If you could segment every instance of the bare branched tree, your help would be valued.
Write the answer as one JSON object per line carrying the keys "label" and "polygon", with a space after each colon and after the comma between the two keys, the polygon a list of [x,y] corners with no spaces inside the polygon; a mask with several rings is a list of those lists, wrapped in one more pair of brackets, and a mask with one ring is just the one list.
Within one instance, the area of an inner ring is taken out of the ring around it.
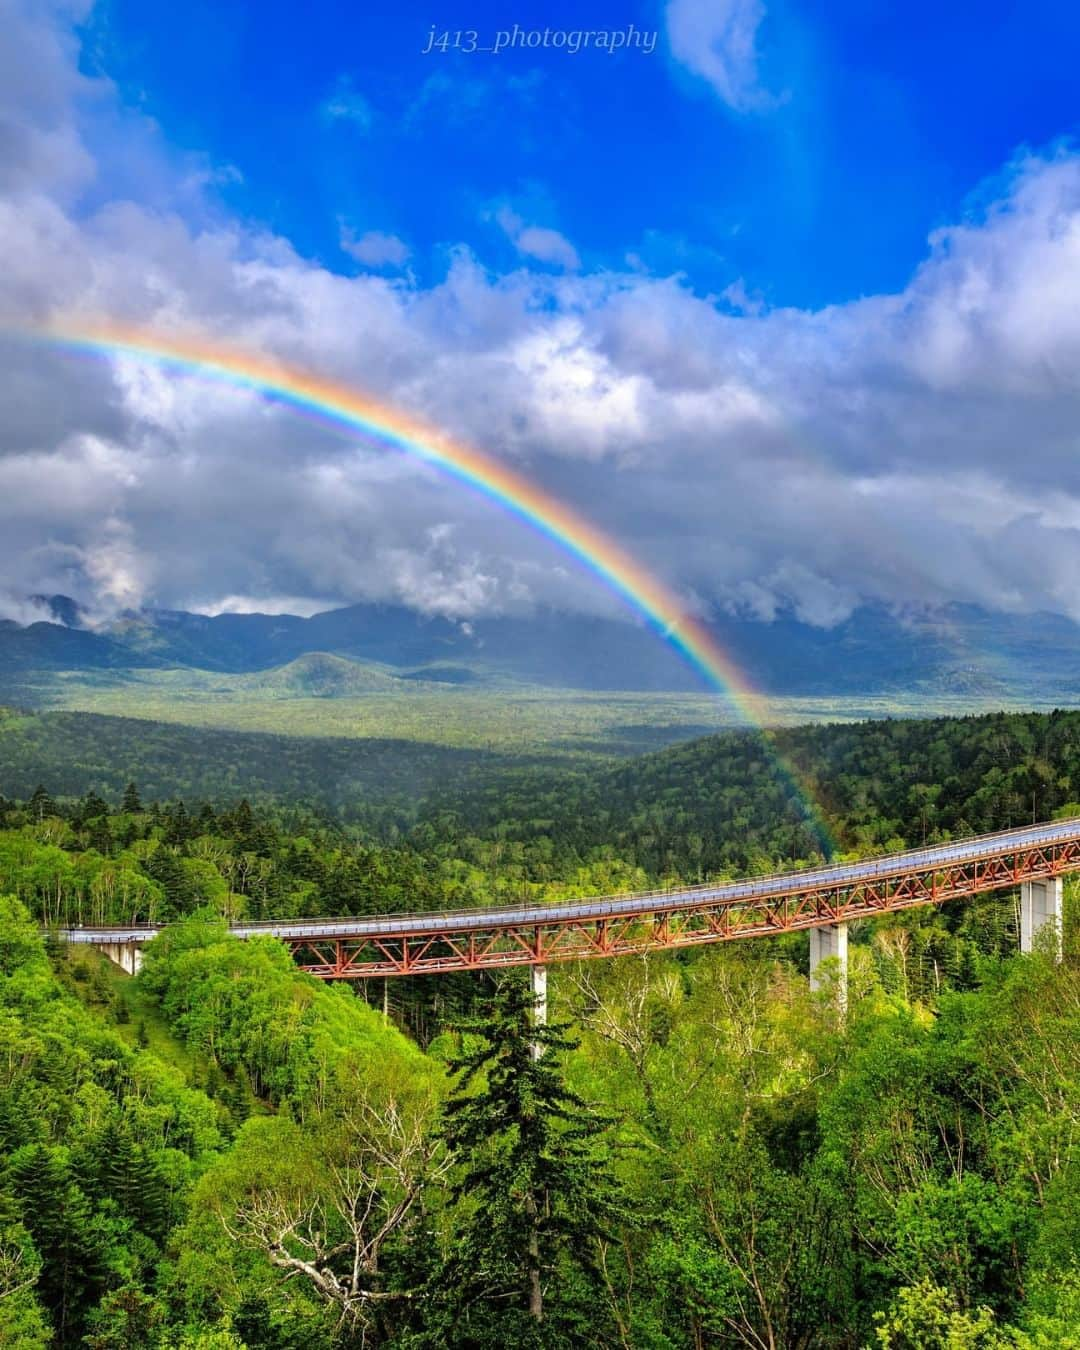
{"label": "bare branched tree", "polygon": [[410,1292],[385,1288],[379,1267],[386,1243],[406,1225],[426,1183],[441,1178],[448,1164],[425,1131],[422,1113],[405,1111],[395,1099],[377,1105],[355,1100],[321,1137],[318,1159],[297,1170],[292,1185],[262,1183],[251,1186],[231,1209],[219,1205],[220,1220],[233,1241],[257,1248],[289,1278],[301,1278],[338,1313],[338,1326],[348,1325],[365,1343],[375,1328],[375,1309],[391,1301],[410,1298]]}
{"label": "bare branched tree", "polygon": [[27,1253],[15,1242],[0,1242],[0,1300],[12,1297],[34,1285],[40,1272],[40,1262],[35,1259],[27,1259]]}

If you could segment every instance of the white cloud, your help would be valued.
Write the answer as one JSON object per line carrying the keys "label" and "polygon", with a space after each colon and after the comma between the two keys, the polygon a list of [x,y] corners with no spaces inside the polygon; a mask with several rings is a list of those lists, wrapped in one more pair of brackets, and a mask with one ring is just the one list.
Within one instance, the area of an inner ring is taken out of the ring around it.
{"label": "white cloud", "polygon": [[395,595],[405,604],[424,613],[456,617],[500,611],[503,586],[499,574],[486,572],[482,556],[450,546],[445,539],[434,538],[429,530],[427,544],[420,548],[400,546],[386,548],[378,557],[391,578]]}
{"label": "white cloud", "polygon": [[759,29],[767,11],[761,0],[668,0],[666,11],[667,36],[672,56],[694,74],[707,81],[722,100],[738,113],[761,110],[775,105],[776,99],[759,84],[757,42]]}
{"label": "white cloud", "polygon": [[333,123],[342,123],[350,125],[362,132],[368,132],[372,129],[375,119],[374,111],[369,101],[352,87],[348,79],[342,79],[334,90],[322,103],[319,110],[324,120]]}
{"label": "white cloud", "polygon": [[[131,521],[121,517],[110,517],[95,529],[91,543],[84,549],[81,561],[83,571],[90,584],[93,598],[105,617],[120,611],[138,608],[143,602],[153,578],[155,569],[153,561],[142,554],[135,541],[135,530]],[[91,609],[87,622],[94,623],[97,617]]]}
{"label": "white cloud", "polygon": [[514,241],[520,252],[537,260],[574,271],[580,267],[580,259],[573,245],[559,232],[548,228],[533,226],[527,226],[519,233]]}
{"label": "white cloud", "polygon": [[57,622],[55,617],[47,604],[21,595],[16,595],[0,590],[0,621],[12,622],[24,626],[39,622]]}
{"label": "white cloud", "polygon": [[231,594],[219,597],[212,601],[191,604],[190,611],[212,617],[227,614],[293,615],[307,618],[335,607],[334,602],[305,596],[290,596],[270,595],[256,596]]}
{"label": "white cloud", "polygon": [[[78,42],[50,5],[28,5],[15,0],[0,0],[0,191],[7,193],[36,193],[44,191],[66,198],[92,181],[96,167],[78,132],[77,119],[81,109],[112,92],[104,80],[93,80],[81,74],[77,64]],[[71,5],[67,17],[76,21],[90,5]]]}
{"label": "white cloud", "polygon": [[341,224],[339,238],[340,246],[344,252],[366,267],[379,268],[385,267],[400,268],[408,259],[410,251],[404,241],[395,235],[372,230],[357,236],[347,225]]}
{"label": "white cloud", "polygon": [[508,207],[502,207],[495,213],[495,219],[519,252],[524,255],[568,271],[577,271],[580,267],[580,258],[575,248],[565,236],[553,229],[526,224],[518,214]]}

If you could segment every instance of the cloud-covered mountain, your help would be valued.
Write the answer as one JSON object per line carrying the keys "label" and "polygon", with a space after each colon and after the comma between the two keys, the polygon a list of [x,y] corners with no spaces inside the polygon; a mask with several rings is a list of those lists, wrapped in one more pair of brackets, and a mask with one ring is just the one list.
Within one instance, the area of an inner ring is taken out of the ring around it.
{"label": "cloud-covered mountain", "polygon": [[[26,677],[38,673],[178,668],[252,676],[252,695],[354,696],[406,687],[403,681],[420,680],[459,685],[525,683],[578,689],[694,691],[711,686],[653,631],[634,624],[545,610],[526,618],[479,619],[463,623],[391,605],[357,605],[312,615],[223,614],[213,617],[180,611],[149,611],[123,616],[104,628],[69,627],[57,622],[0,623],[0,693],[22,690]],[[900,622],[881,608],[865,607],[828,630],[787,614],[767,623],[733,617],[713,625],[713,634],[751,684],[770,694],[846,695],[893,691],[1015,697],[1030,693],[1068,703],[1080,695],[1080,628],[1059,616],[1044,614],[1015,620],[959,606],[931,620]],[[57,614],[82,621],[71,601],[57,595],[44,602]]]}

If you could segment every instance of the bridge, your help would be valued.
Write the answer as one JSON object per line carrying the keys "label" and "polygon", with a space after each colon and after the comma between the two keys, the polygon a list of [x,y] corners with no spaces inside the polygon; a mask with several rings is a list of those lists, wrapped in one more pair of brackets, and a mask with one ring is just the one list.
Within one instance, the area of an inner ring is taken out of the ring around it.
{"label": "bridge", "polygon": [[[270,934],[286,944],[303,970],[325,980],[410,976],[531,966],[537,996],[545,996],[547,967],[551,962],[578,961],[809,930],[812,986],[819,988],[828,972],[837,981],[840,1003],[846,999],[848,921],[1020,887],[1020,950],[1032,951],[1043,933],[1060,955],[1063,875],[1080,870],[1080,818],[1008,830],[851,863],[833,864],[782,874],[629,895],[575,899],[559,903],[357,918],[286,920],[233,925],[230,932],[243,939]],[[133,925],[62,930],[68,942],[94,945],[131,974],[139,969],[143,947],[162,927]]]}

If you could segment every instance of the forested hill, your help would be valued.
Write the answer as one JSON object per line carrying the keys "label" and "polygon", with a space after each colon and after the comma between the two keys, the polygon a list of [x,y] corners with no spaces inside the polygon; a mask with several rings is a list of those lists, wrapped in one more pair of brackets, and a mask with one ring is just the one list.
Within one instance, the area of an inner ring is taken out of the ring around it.
{"label": "forested hill", "polygon": [[1048,817],[1080,796],[1080,712],[1062,711],[1046,714],[1000,714],[964,718],[871,721],[853,725],[808,726],[762,735],[734,732],[711,736],[610,767],[584,772],[511,770],[479,786],[445,792],[425,805],[414,837],[427,845],[477,837],[500,840],[539,860],[585,855],[600,842],[654,876],[675,875],[687,878],[813,856],[822,843],[807,800],[818,802],[838,848],[878,851],[947,836],[983,832]]}
{"label": "forested hill", "polygon": [[[398,842],[424,855],[469,860],[486,876],[517,877],[525,884],[567,878],[611,858],[644,877],[691,880],[815,858],[832,846],[843,852],[882,850],[1047,818],[1080,798],[1080,711],[801,727],[769,734],[730,731],[613,764],[581,757],[516,757],[406,742],[284,737],[202,730],[80,714],[0,715],[0,800],[25,801],[39,784],[80,818],[78,799],[91,791],[116,808],[125,784],[134,779],[146,801],[184,801],[193,816],[202,802],[233,808],[245,797],[269,807],[306,805],[329,827],[368,843]],[[827,823],[828,841],[818,829],[819,816]]]}
{"label": "forested hill", "polygon": [[480,844],[500,841],[540,876],[607,847],[653,876],[679,875],[685,878],[815,856],[823,845],[806,800],[817,802],[840,849],[877,849],[1045,818],[1080,796],[1080,712],[883,721],[800,727],[769,735],[728,731],[614,763],[578,755],[518,755],[447,747],[420,741],[281,736],[194,728],[78,713],[20,714],[0,710],[0,795],[23,800],[41,783],[57,798],[76,799],[92,790],[115,804],[127,783],[134,780],[147,800],[234,804],[244,797],[264,803],[303,804],[374,839],[409,837],[418,849],[480,850]]}
{"label": "forested hill", "polygon": [[[360,988],[319,986],[270,938],[236,942],[221,920],[445,908],[621,890],[811,857],[818,844],[779,753],[821,797],[840,847],[874,849],[1076,809],[1080,712],[805,728],[769,737],[730,732],[618,764],[476,760],[477,780],[427,781],[393,843],[375,806],[391,788],[370,772],[348,823],[295,801],[288,741],[131,724],[113,749],[153,756],[164,789],[171,743],[177,776],[216,761],[226,791],[211,804],[145,801],[137,787],[57,801],[45,787],[0,801],[0,1343],[24,1350],[444,1350],[786,1347],[811,1350],[1060,1350],[1080,1326],[1079,982],[1076,883],[1066,886],[1065,961],[1019,956],[1013,895],[889,916],[853,929],[847,1018],[807,987],[805,935],[551,970],[553,1040],[539,1061],[517,972],[499,978],[501,1006],[484,1013],[492,982],[467,976],[393,982],[376,1012]],[[170,923],[135,981],[45,931],[111,921]],[[545,1267],[544,1335],[532,1334],[522,1274],[537,1251]],[[230,793],[255,761],[274,790],[255,808]],[[98,760],[113,785],[122,759]]]}
{"label": "forested hill", "polygon": [[[0,795],[25,798],[41,782],[57,797],[77,798],[92,790],[115,802],[129,781],[136,781],[148,800],[236,801],[243,797],[266,802],[302,802],[376,831],[411,822],[418,802],[440,786],[452,785],[474,773],[493,774],[517,761],[489,752],[390,738],[296,737],[203,728],[76,712],[24,713],[0,707]],[[542,755],[525,761],[542,764]]]}

